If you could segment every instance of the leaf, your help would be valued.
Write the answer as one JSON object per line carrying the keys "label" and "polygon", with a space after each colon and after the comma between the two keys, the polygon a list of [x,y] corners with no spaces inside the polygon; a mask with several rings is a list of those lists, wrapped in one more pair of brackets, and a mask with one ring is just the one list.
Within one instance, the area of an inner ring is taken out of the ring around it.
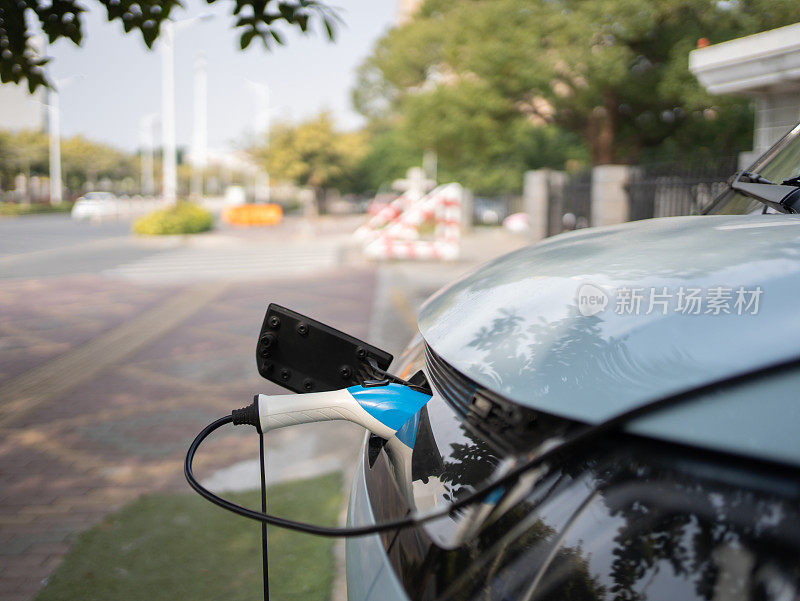
{"label": "leaf", "polygon": [[250,44],[253,39],[258,33],[258,31],[254,29],[245,32],[241,35],[240,40],[240,48],[243,50],[247,48]]}
{"label": "leaf", "polygon": [[329,18],[324,17],[323,22],[327,35],[330,40],[335,40],[335,34],[334,29],[332,23],[327,19]]}
{"label": "leaf", "polygon": [[52,89],[52,87],[48,80],[41,74],[34,74],[30,73],[27,75],[28,83],[28,88],[30,93],[33,94],[38,87],[42,86],[49,89]]}
{"label": "leaf", "polygon": [[142,30],[143,39],[148,48],[152,48],[160,32],[159,28],[153,27],[151,28]]}
{"label": "leaf", "polygon": [[[25,82],[34,89],[48,85],[46,75],[34,73],[31,58],[35,54],[28,41],[32,27],[44,34],[50,44],[66,37],[79,47],[82,43],[82,17],[86,9],[82,0],[0,0],[0,39],[3,49],[11,53],[11,57],[0,57],[0,75],[3,81]],[[321,0],[233,0],[230,9],[236,19],[233,29],[238,29],[239,44],[242,49],[248,48],[256,36],[260,36],[268,48],[274,43],[285,45],[282,33],[270,26],[281,21],[306,33],[310,29],[309,10],[323,18],[328,38],[333,39],[335,35],[336,14]],[[95,0],[105,9],[104,19],[126,33],[139,32],[147,48],[152,48],[162,32],[161,25],[175,9],[184,5],[180,0]],[[37,22],[25,19],[35,12]],[[218,0],[205,0],[209,6]],[[31,57],[25,58],[27,52]]]}
{"label": "leaf", "polygon": [[250,26],[256,29],[258,24],[258,20],[254,17],[250,16],[250,17],[239,17],[235,23],[235,27],[239,27]]}
{"label": "leaf", "polygon": [[293,22],[295,17],[295,7],[291,5],[281,2],[278,6],[280,14],[285,20],[289,22]]}
{"label": "leaf", "polygon": [[233,12],[233,15],[238,15],[245,7],[250,6],[250,3],[246,0],[236,0],[235,5]]}

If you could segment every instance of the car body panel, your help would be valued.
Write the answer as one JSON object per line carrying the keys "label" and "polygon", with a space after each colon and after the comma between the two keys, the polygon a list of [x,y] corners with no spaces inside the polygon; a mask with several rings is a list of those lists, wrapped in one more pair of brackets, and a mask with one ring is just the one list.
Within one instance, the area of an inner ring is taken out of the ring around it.
{"label": "car body panel", "polygon": [[[634,436],[616,435],[595,444],[590,454],[579,453],[543,470],[503,500],[504,510],[488,519],[480,512],[460,512],[458,527],[445,529],[471,533],[443,546],[427,525],[347,541],[349,600],[393,599],[472,601],[570,599],[596,600],[606,597],[599,592],[613,590],[619,598],[709,600],[708,592],[726,581],[731,570],[743,580],[771,579],[770,590],[784,591],[781,599],[794,599],[797,586],[798,495],[800,491],[795,470],[785,470]],[[491,473],[497,461],[480,438],[465,439],[460,434],[434,425],[434,433],[446,466],[439,479],[449,498],[461,496],[471,488],[467,471]],[[361,512],[379,523],[405,514],[407,508],[397,509],[397,487],[389,485],[386,456],[373,457],[363,448],[361,465],[351,498],[351,519]],[[777,599],[776,592],[765,596],[719,596],[715,599]],[[726,559],[729,550],[746,562],[732,566]],[[395,588],[391,569],[405,589],[405,594]]]}
{"label": "car body panel", "polygon": [[[527,407],[569,419],[595,423],[664,396],[773,363],[800,356],[800,312],[795,310],[800,290],[800,216],[758,215],[754,216],[702,216],[650,220],[569,233],[520,250],[485,265],[434,295],[422,309],[419,321],[422,337],[441,358],[477,383]],[[765,458],[800,462],[800,444],[790,435],[780,417],[790,415],[789,423],[797,423],[798,409],[783,396],[769,399],[776,411],[760,412],[757,429],[753,419],[754,403],[740,403],[736,412],[712,403],[679,408],[637,424],[640,433],[727,451],[744,435],[749,437],[748,452]],[[672,309],[618,315],[614,305],[620,289],[664,290],[675,295],[680,288],[709,290],[716,287],[762,291],[756,314],[712,314],[684,315]],[[608,308],[594,315],[583,315],[578,305],[577,294],[585,284],[608,295]],[[707,427],[724,414],[729,430],[716,437],[705,436]],[[690,412],[697,428],[685,428],[686,411]]]}
{"label": "car body panel", "polygon": [[[355,538],[348,538],[346,542],[348,599],[362,601],[406,601],[408,598],[391,564],[380,537],[375,535]],[[376,523],[366,483],[365,472],[368,468],[367,461],[359,461],[350,492],[347,521],[348,526],[362,526]],[[365,457],[365,451],[362,447],[361,457]]]}

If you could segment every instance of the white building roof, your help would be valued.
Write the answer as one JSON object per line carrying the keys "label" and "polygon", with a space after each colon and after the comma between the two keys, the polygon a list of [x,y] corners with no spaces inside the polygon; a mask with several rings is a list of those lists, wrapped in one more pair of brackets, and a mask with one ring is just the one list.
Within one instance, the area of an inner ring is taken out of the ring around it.
{"label": "white building roof", "polygon": [[715,94],[733,93],[744,94],[757,94],[767,92],[779,92],[800,91],[800,22],[791,25],[695,50],[689,55],[689,68],[708,91]]}

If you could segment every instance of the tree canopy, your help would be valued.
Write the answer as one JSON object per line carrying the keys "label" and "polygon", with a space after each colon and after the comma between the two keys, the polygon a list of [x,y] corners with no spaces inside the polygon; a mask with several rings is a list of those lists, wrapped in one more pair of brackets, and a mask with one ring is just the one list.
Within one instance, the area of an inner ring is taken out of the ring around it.
{"label": "tree canopy", "polygon": [[118,181],[127,178],[138,178],[139,163],[134,155],[124,153],[112,147],[89,140],[82,136],[78,135],[63,139],[61,148],[63,177],[68,189],[79,190],[88,181],[96,181],[102,178],[106,178]]}
{"label": "tree canopy", "polygon": [[[361,68],[353,101],[368,119],[386,119],[392,115],[404,124],[416,145],[434,150],[476,176],[471,159],[487,168],[502,168],[503,163],[518,172],[517,163],[531,160],[512,141],[549,126],[581,138],[593,164],[635,161],[655,147],[709,146],[712,153],[747,145],[752,123],[746,100],[708,95],[688,70],[688,54],[702,36],[713,43],[796,22],[797,0],[548,0],[427,0],[415,20],[384,35]],[[577,152],[574,148],[562,154],[551,150],[545,154],[560,160]],[[553,136],[560,147],[565,139]]]}
{"label": "tree canopy", "polygon": [[[80,47],[83,37],[83,14],[86,10],[79,0],[0,0],[0,82],[26,82],[32,93],[38,86],[50,85],[43,68],[50,59],[40,55],[31,43],[34,36],[40,29],[50,44],[64,37]],[[260,38],[266,48],[283,43],[280,25],[287,25],[306,34],[312,21],[318,20],[329,37],[333,38],[338,16],[334,10],[320,0],[227,0],[231,6],[235,30],[239,32],[240,47],[245,50],[255,38]],[[151,48],[160,35],[162,25],[182,3],[178,0],[94,0],[105,9],[108,22],[119,22],[126,33],[139,32],[146,46]],[[218,0],[204,0],[209,5]]]}
{"label": "tree canopy", "polygon": [[367,138],[365,132],[341,132],[336,130],[332,116],[325,111],[314,118],[297,124],[280,123],[273,127],[268,141],[264,139],[248,150],[253,158],[265,167],[273,179],[313,188],[317,193],[317,200],[322,200],[319,193],[323,188],[336,187],[349,188],[350,184],[347,180],[352,178],[358,170],[359,163],[367,149]]}
{"label": "tree canopy", "polygon": [[[63,175],[65,186],[73,193],[81,192],[87,182],[96,182],[101,179],[106,178],[117,181],[137,177],[139,164],[135,156],[125,153],[107,145],[91,141],[81,136],[63,138],[61,150]],[[37,131],[24,131],[16,132],[0,131],[0,190],[11,188],[15,175],[42,176],[49,175],[48,135]]]}

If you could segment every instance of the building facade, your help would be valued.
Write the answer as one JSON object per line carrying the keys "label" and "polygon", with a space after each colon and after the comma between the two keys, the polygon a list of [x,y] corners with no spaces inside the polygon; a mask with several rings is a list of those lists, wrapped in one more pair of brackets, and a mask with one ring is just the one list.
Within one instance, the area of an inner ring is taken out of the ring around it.
{"label": "building facade", "polygon": [[800,121],[800,22],[791,25],[695,50],[690,53],[689,68],[708,91],[714,94],[736,94],[753,98],[755,105],[754,146],[752,153],[744,153],[740,159],[741,166],[748,165]]}

